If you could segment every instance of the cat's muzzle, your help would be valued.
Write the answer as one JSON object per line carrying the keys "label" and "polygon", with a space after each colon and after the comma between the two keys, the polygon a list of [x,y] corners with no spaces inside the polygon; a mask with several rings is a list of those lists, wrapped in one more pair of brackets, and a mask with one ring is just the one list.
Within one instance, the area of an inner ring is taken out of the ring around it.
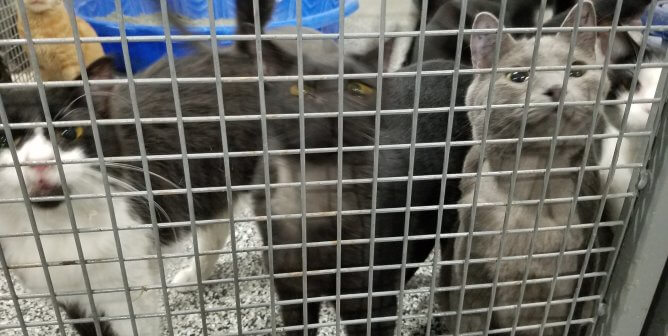
{"label": "cat's muzzle", "polygon": [[[63,190],[61,185],[49,185],[41,184],[36,186],[29,191],[29,195],[31,198],[36,197],[52,197],[63,196]],[[41,208],[53,208],[58,206],[63,203],[64,199],[56,199],[54,200],[31,200],[31,204],[36,207]]]}

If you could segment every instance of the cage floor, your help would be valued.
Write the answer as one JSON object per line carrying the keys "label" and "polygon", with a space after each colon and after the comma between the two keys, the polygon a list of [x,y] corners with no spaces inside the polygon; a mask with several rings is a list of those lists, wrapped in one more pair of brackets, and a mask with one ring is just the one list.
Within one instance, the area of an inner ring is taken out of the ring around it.
{"label": "cage floor", "polygon": [[[20,299],[20,304],[26,323],[55,321],[54,313],[49,299]],[[269,279],[260,281],[244,281],[239,283],[241,305],[265,304],[270,301],[270,288]],[[237,332],[236,310],[230,310],[221,312],[209,313],[207,317],[207,327],[210,335],[233,334]],[[233,284],[218,284],[205,287],[204,299],[207,307],[235,307],[234,288]],[[244,332],[271,328],[271,315],[268,307],[267,308],[242,309],[242,322]],[[245,277],[265,274],[261,252],[238,253],[239,276]],[[202,317],[198,314],[172,316],[175,335],[202,335]],[[253,222],[236,223],[237,233],[237,247],[242,248],[262,246],[261,238]],[[168,292],[172,311],[199,310],[198,301],[196,292],[180,292],[171,288]],[[427,293],[415,294],[404,294],[404,315],[424,315],[427,311],[429,298]],[[425,333],[426,317],[420,318],[405,318],[401,335],[420,335]],[[0,300],[0,324],[17,324],[15,309],[11,300]],[[234,273],[231,254],[225,254],[218,261],[215,278],[232,278]],[[429,287],[431,279],[431,269],[423,267],[410,282],[406,284],[406,289]],[[335,312],[333,304],[326,304],[320,312],[320,323],[335,322]],[[185,264],[186,259],[169,259],[164,262],[168,272],[168,279],[172,278],[176,271]],[[58,325],[28,328],[30,335],[57,335]],[[20,329],[0,330],[0,335],[7,336],[22,335]],[[0,274],[0,295],[8,293],[6,278]],[[320,328],[318,335],[336,335],[335,327]],[[27,293],[14,278],[18,294]],[[76,335],[72,328],[68,326],[67,335]],[[281,325],[279,314],[276,310],[277,324]],[[441,333],[437,324],[434,332]],[[189,248],[185,242],[183,248]],[[163,320],[162,326],[167,326]],[[166,329],[163,334],[168,335]]]}

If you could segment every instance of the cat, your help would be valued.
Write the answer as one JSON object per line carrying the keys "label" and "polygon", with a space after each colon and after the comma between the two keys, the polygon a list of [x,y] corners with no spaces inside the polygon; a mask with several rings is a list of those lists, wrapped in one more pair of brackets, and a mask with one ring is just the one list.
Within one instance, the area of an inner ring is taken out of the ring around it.
{"label": "cat", "polygon": [[[302,250],[298,248],[278,248],[273,250],[271,259],[265,254],[267,268],[277,274],[293,274],[303,270],[314,271],[336,269],[336,246],[307,247],[307,266],[302,265]],[[374,265],[394,265],[393,269],[373,272],[373,291],[398,290],[401,279],[402,242],[376,242],[374,249]],[[256,215],[267,216],[267,202],[273,215],[293,215],[302,213],[299,186],[272,187],[269,200],[263,189],[256,191],[253,196]],[[400,77],[383,79],[382,109],[412,109],[415,92],[415,77]],[[258,225],[266,245],[271,240],[272,246],[302,243],[302,222],[298,219],[272,219],[272,234],[263,220]],[[420,108],[449,107],[452,86],[450,75],[422,77]],[[327,40],[313,41],[303,41],[304,63],[308,65],[318,60],[319,72],[337,73],[337,44]],[[379,145],[410,144],[412,115],[389,115],[381,117]],[[344,117],[343,146],[371,146],[375,132],[373,117]],[[418,119],[417,143],[443,142],[446,137],[448,112],[422,113]],[[379,151],[378,177],[406,177],[410,160],[408,148]],[[306,181],[336,180],[337,154],[305,154]],[[313,185],[306,187],[307,213],[337,211],[337,194],[336,185]],[[342,162],[342,179],[373,177],[373,152],[367,151],[344,152]],[[270,158],[270,181],[278,184],[299,182],[300,162],[298,157],[277,155]],[[443,170],[444,148],[416,148],[414,176],[442,174]],[[367,183],[346,183],[342,190],[343,211],[371,209],[371,185]],[[337,240],[336,218],[331,216],[307,218],[306,240],[309,244]],[[305,82],[305,103],[321,102],[329,104],[322,111],[336,110],[337,82],[322,80],[317,82]],[[407,186],[405,182],[379,182],[377,209],[401,208],[406,205]],[[292,327],[317,322],[321,303],[313,301],[307,305],[307,313],[304,317],[302,304],[280,305],[284,325]],[[441,178],[413,181],[412,206],[435,206],[439,205]],[[383,212],[377,213],[375,238],[402,237],[405,217],[404,211]],[[371,233],[370,214],[342,215],[341,232],[342,240],[370,238]],[[435,234],[438,214],[436,210],[411,211],[409,235],[414,236]],[[342,267],[365,267],[369,264],[370,248],[368,243],[344,244],[341,249]],[[307,276],[307,297],[336,295],[336,274]],[[367,293],[368,288],[368,271],[345,272],[341,274],[341,294]],[[278,277],[273,281],[280,300],[293,300],[303,298],[302,278]],[[375,110],[375,81],[365,80],[346,84],[344,93],[366,99],[364,109]],[[432,250],[435,241],[433,237],[410,240],[407,249],[407,263],[423,262]],[[319,125],[317,134],[309,132],[314,128],[308,125],[310,118],[306,118],[306,148],[316,145],[311,138],[320,135],[335,142],[318,142],[317,145],[335,147],[338,134],[336,123]],[[344,299],[340,303],[342,320],[367,318],[367,299]],[[373,297],[371,317],[391,316],[397,314],[397,296]],[[453,116],[452,141],[470,140],[470,128],[467,117],[461,112]],[[466,148],[454,145],[449,152],[448,173],[460,173]],[[294,66],[296,45],[294,41],[278,40],[270,44],[291,57],[280,62],[286,67]],[[371,332],[375,335],[394,334],[395,322],[371,322]],[[455,178],[447,180],[446,204],[453,204],[460,198]],[[442,227],[444,232],[456,229],[457,211],[445,210]],[[454,69],[453,62],[432,61],[422,64],[425,71]],[[471,76],[460,75],[456,105],[463,105],[463,97]],[[268,127],[269,131],[279,131],[268,138],[275,140],[288,130],[297,128],[296,122],[279,127]],[[366,323],[346,325],[347,335],[366,334]],[[346,57],[346,73],[369,71]],[[271,146],[283,145],[279,149],[297,149],[299,142],[275,141]],[[265,183],[264,170],[259,168],[254,184]],[[418,268],[407,267],[404,281],[408,282]],[[295,97],[282,103],[290,106],[297,106],[297,91]],[[416,72],[416,65],[401,68],[401,72]],[[294,33],[293,29],[281,29],[278,33]],[[316,334],[318,329],[311,327],[307,333]],[[292,330],[288,334],[302,334],[302,330]],[[305,68],[303,73],[310,74],[314,71]],[[306,108],[305,113],[320,111]],[[274,101],[272,93],[268,93],[268,99]],[[270,119],[271,126],[277,122]]]}
{"label": "cat", "polygon": [[[267,226],[259,225],[265,244],[271,239],[273,246],[302,243],[302,234],[308,243],[329,242],[337,240],[337,220],[334,215],[306,218],[307,231],[303,234],[301,219],[272,219],[271,238]],[[303,265],[301,247],[273,249],[273,265],[266,254],[266,261],[275,274],[293,274],[303,271],[334,270],[337,266],[337,246],[328,245],[306,248],[307,265]],[[403,245],[401,241],[376,242],[374,246],[374,265],[394,265],[389,270],[374,270],[372,288],[374,292],[397,290],[400,286]],[[302,213],[299,187],[272,187],[269,204],[263,189],[254,193],[256,216],[268,216],[267,205],[273,215],[293,215]],[[415,77],[385,78],[383,84],[382,109],[412,109],[415,90]],[[451,75],[423,77],[419,102],[421,108],[450,107]],[[412,115],[381,116],[379,145],[393,145],[410,143]],[[449,113],[436,112],[419,115],[417,127],[417,143],[445,142]],[[407,176],[410,159],[408,148],[380,150],[378,160],[378,177],[383,178]],[[333,212],[337,210],[337,185],[306,185],[306,213]],[[374,159],[372,151],[345,151],[342,160],[342,179],[363,179],[372,177]],[[306,182],[337,180],[337,154],[306,154]],[[372,185],[368,183],[345,183],[342,188],[342,211],[368,210],[372,208]],[[422,176],[443,173],[444,151],[442,147],[416,148],[414,176]],[[407,181],[394,182],[379,182],[377,188],[377,209],[399,208],[406,205]],[[271,183],[299,183],[300,162],[298,157],[290,156],[275,157],[271,156]],[[402,237],[404,230],[405,213],[401,211],[380,212],[376,214],[375,239]],[[371,235],[371,215],[366,213],[341,216],[341,239],[345,241],[353,239],[368,239]],[[440,197],[441,178],[413,181],[412,206],[438,206]],[[303,304],[281,305],[281,315],[286,326],[302,326],[305,322],[317,324],[321,302],[309,302],[307,306],[307,316],[302,316]],[[369,265],[371,248],[368,243],[344,243],[341,247],[341,268],[365,267]],[[373,144],[373,117],[356,117],[360,131],[351,132],[352,126],[344,126],[343,142],[347,146],[368,146]],[[410,211],[409,236],[433,235],[436,231],[438,210]],[[367,293],[369,286],[369,271],[344,271],[340,276],[340,290],[342,295]],[[334,296],[336,292],[336,274],[308,275],[306,293],[308,297]],[[280,300],[302,299],[304,291],[300,277],[278,277],[273,281]],[[340,320],[366,319],[368,298],[342,298],[340,302]],[[428,238],[418,238],[408,243],[406,256],[408,264],[423,262],[433,249],[435,240],[433,236]],[[372,300],[372,318],[397,315],[397,296],[375,296]],[[453,118],[452,141],[470,140],[470,127],[464,113],[457,113]],[[322,81],[307,95],[304,100],[335,100],[336,84]],[[467,147],[462,146],[449,148],[448,173],[460,173]],[[394,335],[395,321],[371,322],[371,335]],[[460,197],[456,179],[449,179],[447,183],[445,204],[455,204]],[[451,209],[443,213],[442,232],[454,231],[458,213]],[[454,69],[453,62],[433,61],[423,64],[424,71]],[[366,335],[367,324],[359,323],[345,325],[347,335]],[[462,76],[458,88],[458,99],[463,99],[469,78]],[[404,281],[408,282],[417,271],[417,267],[406,267]],[[364,81],[368,89],[361,90],[375,96],[374,82]],[[265,183],[263,171],[258,171],[255,184]],[[329,71],[336,71],[336,59],[332,59]],[[308,335],[317,335],[317,328],[309,327]],[[416,72],[415,65],[400,70]],[[301,330],[286,332],[290,335],[302,334]],[[322,132],[336,138],[337,133]]]}
{"label": "cat", "polygon": [[[60,38],[73,37],[73,32],[68,13],[62,0],[22,0],[26,12],[31,38]],[[46,81],[72,80],[79,76],[81,71],[74,43],[58,43],[56,44],[34,44],[40,70],[41,80]],[[87,66],[105,55],[100,42],[82,43],[81,48],[84,59],[83,63]],[[97,37],[96,33],[86,21],[80,18],[76,18],[78,32],[80,37]],[[26,38],[26,34],[22,15],[17,13],[17,26],[19,37]],[[24,45],[25,50],[29,53],[28,46]],[[22,5],[17,2],[17,7]]]}
{"label": "cat", "polygon": [[[51,230],[71,229],[68,211],[62,199],[63,191],[56,167],[44,162],[54,159],[54,152],[45,127],[11,130],[18,161],[23,165],[34,161],[36,165],[22,166],[21,171],[29,197],[62,197],[58,200],[30,201],[31,213],[23,203],[3,203],[0,207],[3,214],[1,234],[32,233],[29,213],[34,216],[35,224],[40,233]],[[114,244],[114,237],[111,231],[95,232],[95,229],[112,227],[106,201],[100,198],[71,201],[77,228],[92,230],[79,234],[84,257],[89,259],[118,257]],[[49,267],[50,279],[56,293],[85,290],[82,269],[76,263],[78,256],[73,234],[55,234],[40,236],[46,262],[58,265]],[[5,89],[0,93],[10,123],[45,121],[36,89]],[[95,157],[90,127],[55,127],[57,143],[62,160],[74,160]],[[93,165],[81,164],[62,165],[68,189],[73,194],[105,194],[100,173]],[[47,89],[47,97],[51,111],[57,121],[78,120],[86,117],[86,106],[81,99],[75,101],[78,106],[66,113],[57,113],[69,106],[77,96],[84,92],[79,89],[62,89]],[[41,262],[33,235],[0,239],[8,264],[17,265]],[[123,288],[118,262],[86,264],[92,290]],[[150,231],[119,231],[124,258],[142,256],[153,253]],[[129,286],[158,285],[157,270],[154,260],[125,261]],[[94,294],[98,316],[126,315],[129,309],[123,292]],[[41,267],[13,269],[14,273],[28,290],[43,293],[47,292],[47,280]],[[92,317],[87,295],[59,296],[57,301],[72,318]],[[17,171],[11,166],[0,168],[0,180],[3,186],[0,199],[23,199]],[[113,205],[119,227],[125,227],[145,223],[133,212],[133,202],[126,198],[113,198]],[[133,291],[131,297],[135,313],[156,313],[158,301],[155,290]],[[100,322],[105,335],[131,335],[129,321]],[[154,335],[158,333],[158,319],[136,319],[139,334]],[[0,135],[0,162],[4,165],[13,163],[7,135],[4,129]],[[128,182],[109,176],[113,192],[135,190],[126,186]],[[94,335],[93,322],[73,325],[84,335]],[[92,78],[102,65],[94,63],[89,69]],[[103,137],[114,138],[105,132]]]}
{"label": "cat", "polygon": [[[225,172],[222,155],[207,159],[189,159],[190,185],[193,189],[191,206],[184,192],[164,193],[171,189],[183,190],[187,186],[184,164],[180,156],[175,159],[151,160],[148,164],[157,223],[179,222],[183,228],[162,227],[156,242],[149,225],[152,221],[146,197],[113,197],[112,202],[118,227],[136,227],[118,232],[125,258],[155,255],[158,242],[168,246],[188,230],[192,218],[198,221],[227,219],[229,209],[225,192]],[[7,166],[0,169],[1,199],[22,199],[22,195],[9,145],[14,142],[20,164],[36,163],[20,169],[30,197],[62,196],[30,201],[39,231],[70,229],[70,219],[57,169],[53,164],[54,154],[45,127],[31,129],[12,129],[14,141],[1,134],[0,163]],[[97,233],[97,229],[110,229],[111,221],[105,198],[71,200],[76,226],[92,231],[80,234],[84,258],[116,258],[115,238],[110,230]],[[48,267],[56,293],[85,290],[81,269],[74,261],[79,260],[71,233],[41,236],[46,262],[62,262],[61,266]],[[93,106],[97,120],[134,119],[128,85],[91,85]],[[49,112],[54,121],[90,120],[83,89],[77,88],[50,88],[46,90]],[[63,160],[78,160],[97,157],[91,126],[56,127],[56,145]],[[99,126],[99,138],[105,157],[136,157],[141,153],[135,124]],[[10,123],[46,120],[35,88],[19,88],[0,91]],[[179,86],[183,117],[217,116],[219,112],[215,86],[208,84],[185,84]],[[138,84],[136,88],[137,105],[143,118],[172,117],[176,115],[171,91],[166,86]],[[68,191],[75,195],[104,194],[104,180],[96,163],[73,163],[63,165]],[[222,152],[220,122],[185,123],[186,153],[197,155]],[[145,153],[150,156],[182,153],[176,124],[147,123],[142,125]],[[141,162],[133,161],[126,164],[106,163],[111,192],[146,191]],[[229,114],[258,114],[258,89],[254,83],[226,84],[224,92]],[[0,239],[8,264],[41,263],[32,235]],[[261,150],[260,125],[255,121],[232,122],[229,130],[230,150]],[[220,61],[224,76],[251,76],[257,72],[254,62],[249,62],[244,50],[248,45],[242,42],[221,53]],[[123,288],[118,262],[87,264],[92,289]],[[157,260],[125,261],[130,286],[160,286]],[[22,203],[2,203],[2,234],[32,232],[26,208]],[[229,223],[198,226],[198,252],[219,251],[229,235]],[[207,54],[199,53],[175,61],[179,76],[198,77],[212,76],[213,63],[209,49]],[[93,294],[98,316],[124,316],[129,312],[124,292]],[[135,314],[159,313],[158,290],[145,289],[130,293]],[[71,318],[93,317],[92,309],[86,295],[60,296],[56,298]],[[231,158],[230,178],[233,184],[250,184],[257,157]],[[22,268],[13,270],[25,287],[34,292],[47,292],[47,281],[40,268]],[[114,79],[112,60],[102,57],[87,67],[88,79]],[[132,335],[130,320],[102,321],[101,326],[104,335]],[[138,335],[157,335],[160,331],[159,318],[136,319]],[[140,78],[169,77],[169,65],[165,58],[135,77]],[[190,285],[197,279],[194,258],[190,266],[178,272],[172,282]],[[207,279],[213,273],[218,254],[200,256],[201,279]],[[73,325],[83,335],[95,334],[92,322]],[[202,192],[197,190],[204,187],[218,187],[218,190]]]}
{"label": "cat", "polygon": [[[452,0],[443,3],[428,24],[427,30],[458,29],[461,1]],[[638,48],[638,41],[633,40],[630,32],[617,31],[615,38],[616,47],[612,48],[611,64],[635,64]],[[539,9],[540,2],[534,1],[530,3],[508,2],[505,26],[516,27],[535,26],[538,22],[533,22],[531,12]],[[454,59],[457,36],[432,36],[425,39],[424,60],[443,58]],[[639,85],[636,94],[637,99],[654,97],[661,68],[641,68],[639,74]],[[629,70],[609,70],[611,89],[607,100],[623,99],[627,97],[631,79]],[[650,0],[633,1],[623,0],[618,24],[630,24],[641,25],[636,21],[649,4]],[[645,147],[642,138],[625,137],[622,142],[619,163],[637,163],[639,158],[634,158],[634,154]],[[466,27],[470,27],[475,14],[486,10],[498,15],[500,1],[482,0],[468,1],[466,20]],[[596,8],[598,25],[611,26],[616,6],[617,0],[597,0],[593,2]],[[650,104],[633,104],[629,118],[628,131],[639,131],[644,129]],[[564,20],[569,11],[559,10],[570,1],[558,1],[547,6],[550,10],[545,15],[544,27],[558,27]],[[633,169],[617,169],[613,181],[611,193],[626,193]],[[601,165],[609,166],[613,156],[616,139],[604,139],[602,145]],[[608,120],[618,118],[606,124],[606,133],[617,133],[621,122],[621,115],[614,118],[621,105],[611,106]],[[606,202],[606,207],[610,209],[609,215],[613,218],[618,219],[625,198],[609,198]],[[647,49],[645,61],[656,59],[657,52]],[[464,53],[461,60],[465,64],[470,64],[469,53]],[[604,182],[607,178],[607,171],[601,171],[600,175]],[[412,60],[417,61],[417,50],[413,50]],[[600,38],[605,41],[608,37],[607,33],[601,33]],[[464,48],[468,45],[464,40]],[[550,12],[555,15],[550,17]]]}
{"label": "cat", "polygon": [[[636,64],[638,57],[640,36],[636,36],[629,32],[618,33],[611,57],[611,62],[615,64]],[[617,165],[643,163],[644,155],[647,144],[647,137],[632,137],[624,136],[621,141]],[[658,86],[662,68],[638,68],[638,80],[633,99],[650,99],[654,98]],[[634,69],[609,70],[612,84],[607,100],[627,100],[630,94],[629,90],[634,74]],[[651,103],[632,103],[626,125],[625,132],[635,132],[648,130],[652,127],[647,125],[652,105]],[[618,134],[620,129],[626,104],[619,105],[607,105],[605,115],[607,120],[605,133],[612,134]],[[626,193],[630,188],[631,177],[635,169],[627,168],[616,168],[609,193]],[[600,165],[606,167],[611,166],[617,141],[617,137],[602,139],[602,151],[600,159]],[[609,198],[605,203],[612,220],[621,220],[622,207],[626,198]],[[644,52],[643,63],[660,62],[665,51],[654,50],[648,46]],[[601,170],[600,177],[603,185],[607,182],[608,170]]]}
{"label": "cat", "polygon": [[[466,275],[466,285],[491,284],[496,276],[496,263],[475,261],[481,258],[498,258],[501,239],[506,240],[501,256],[520,256],[529,254],[531,232],[523,233],[506,233],[503,239],[498,234],[456,238],[452,253],[453,260],[462,261],[470,256],[471,260],[466,274],[463,264],[442,268],[442,280],[445,286],[461,286]],[[479,206],[484,203],[508,201],[510,176],[489,176],[477,181],[473,178],[462,179],[460,186],[461,193],[459,216],[459,232],[503,230],[506,206]],[[603,93],[607,94],[609,87],[607,75],[598,70],[571,70],[567,91],[562,90],[564,71],[549,71],[536,73],[530,98],[532,103],[558,102],[565,93],[565,101],[594,101],[603,75]],[[467,106],[485,105],[490,98],[492,104],[524,103],[529,72],[515,71],[508,73],[498,73],[494,83],[494,97],[487,97],[490,74],[477,74],[467,92],[466,101]],[[537,216],[537,204],[513,205],[509,216],[507,229],[532,229],[538,219],[538,228],[565,227],[572,203],[543,204],[543,212]],[[492,311],[490,329],[511,328],[517,313],[519,327],[541,324],[546,313],[548,323],[565,321],[569,313],[570,304],[552,304],[547,314],[542,306]],[[480,162],[481,145],[474,145],[465,158],[464,172],[475,173],[481,164],[482,173],[514,170],[516,144],[487,143]],[[472,332],[485,330],[488,312],[465,312],[472,309],[489,309],[491,288],[467,289],[463,294],[463,312],[458,330],[455,316],[449,320],[448,327],[454,332]],[[529,279],[552,278],[556,271],[557,257],[535,257],[527,270],[525,259],[499,261],[498,283],[522,280],[526,268]],[[536,39],[516,39],[507,33],[502,33],[498,66],[505,67],[530,64]],[[518,138],[523,114],[523,107],[492,111],[489,115],[488,139]],[[570,32],[542,36],[536,66],[566,64],[571,37]],[[565,106],[558,135],[588,135],[593,122],[593,108],[589,106]],[[524,136],[528,138],[554,135],[557,107],[551,106],[529,108]],[[580,167],[586,140],[559,140],[554,154],[552,168]],[[547,168],[551,142],[524,142],[519,163],[519,170]],[[602,56],[596,52],[597,33],[580,31],[576,40],[573,65],[602,64]],[[496,34],[471,36],[471,57],[474,68],[490,68],[494,57]],[[575,191],[578,171],[562,173],[552,172],[546,189],[546,198],[572,197]],[[543,175],[517,175],[517,183],[512,200],[540,200],[544,181]],[[534,254],[559,252],[564,235],[562,230],[535,232]],[[578,200],[571,224],[595,223],[599,201]],[[591,239],[591,228],[570,228],[565,247],[567,251],[584,250]],[[519,284],[496,287],[494,307],[518,304],[520,293]],[[527,285],[522,304],[547,301],[550,291],[550,282]],[[560,276],[578,274],[583,266],[583,255],[565,255],[561,261]],[[586,171],[579,196],[600,195],[601,189],[596,171]],[[577,279],[559,279],[554,290],[554,300],[573,298]],[[497,29],[500,23],[492,13],[484,12],[477,15],[473,24],[473,29]],[[474,140],[482,140],[484,130],[484,111],[468,111],[472,126]],[[595,5],[585,0],[580,15],[580,27],[596,27]],[[460,290],[439,296],[439,302],[450,310],[459,310]],[[576,18],[576,8],[572,8],[563,23],[562,27],[572,27]],[[561,335],[565,330],[561,325],[545,328],[543,335]],[[599,151],[595,144],[586,159],[588,165],[595,165]],[[476,218],[471,218],[475,183],[479,183]],[[598,232],[596,246],[607,244],[602,227]],[[538,330],[527,329],[516,332],[520,335],[538,335]],[[578,305],[581,317],[591,316],[592,312]],[[597,255],[592,255],[588,270],[596,263]],[[584,282],[582,295],[588,292],[589,282]],[[597,120],[597,134],[603,123]],[[471,239],[470,252],[467,248],[467,239]]]}
{"label": "cat", "polygon": [[[537,13],[540,9],[540,1],[528,0],[508,1],[504,23],[505,27],[537,27],[541,22],[537,21],[539,17]],[[459,28],[459,21],[462,4],[462,0],[449,0],[442,3],[428,22],[425,30],[455,30]],[[446,35],[442,36],[425,36],[423,59],[454,59],[457,40],[457,35]],[[558,27],[564,20],[569,10],[577,1],[567,0],[547,2],[543,27]],[[467,2],[465,28],[470,28],[476,14],[485,11],[499,15],[501,2],[497,0],[472,0]],[[651,0],[623,0],[619,24],[626,23],[641,15],[643,11],[649,4]],[[597,18],[599,25],[611,25],[617,0],[595,0],[594,4],[598,14]],[[416,40],[408,61],[416,62],[419,56],[416,44]],[[462,53],[461,63],[470,65],[470,53]],[[468,49],[468,41],[464,40],[464,50]],[[533,34],[522,34],[528,36]]]}

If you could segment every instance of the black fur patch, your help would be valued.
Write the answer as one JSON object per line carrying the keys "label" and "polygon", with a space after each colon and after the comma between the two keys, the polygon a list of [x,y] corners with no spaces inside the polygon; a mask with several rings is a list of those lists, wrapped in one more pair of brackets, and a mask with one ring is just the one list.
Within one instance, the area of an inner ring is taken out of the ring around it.
{"label": "black fur patch", "polygon": [[[65,311],[70,319],[79,319],[87,317],[83,308],[76,304],[64,305],[66,304],[61,304],[61,306]],[[92,322],[86,322],[82,323],[77,323],[72,325],[79,334],[83,336],[97,336],[94,323]],[[110,324],[107,322],[100,322],[100,326],[102,334],[102,336],[117,336],[112,330]],[[101,313],[101,317],[105,316]]]}
{"label": "black fur patch", "polygon": [[11,76],[9,70],[7,66],[2,58],[0,58],[0,83],[9,83],[12,81]]}

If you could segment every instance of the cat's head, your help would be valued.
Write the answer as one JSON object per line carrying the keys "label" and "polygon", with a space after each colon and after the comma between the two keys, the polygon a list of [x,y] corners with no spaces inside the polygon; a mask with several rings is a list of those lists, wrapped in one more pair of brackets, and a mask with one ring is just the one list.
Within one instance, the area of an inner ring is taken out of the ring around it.
{"label": "cat's head", "polygon": [[[533,80],[529,80],[529,71],[498,72],[493,80],[490,73],[477,74],[467,92],[466,105],[485,105],[491,100],[491,105],[506,104],[521,104],[525,103],[529,83],[531,82],[530,103],[557,103],[563,98],[564,102],[595,101],[603,74],[603,99],[607,94],[609,85],[605,74],[600,70],[587,70],[573,69],[567,75],[564,70],[550,71],[535,71]],[[536,42],[535,38],[525,39],[515,39],[508,33],[502,33],[500,39],[498,67],[529,67],[532,61],[534,48]],[[542,35],[534,66],[566,66],[571,42],[571,32],[562,32],[555,35]],[[513,108],[494,108],[490,113],[489,126],[489,138],[512,138],[518,136],[523,115],[523,107]],[[554,132],[558,106],[529,107],[525,136],[531,137],[542,136],[551,136]],[[559,135],[587,134],[591,125],[593,106],[564,106]],[[597,50],[597,33],[588,31],[578,31],[571,65],[590,65],[602,63],[602,57]],[[473,67],[477,69],[492,68],[497,38],[495,33],[472,35],[470,44]],[[579,27],[596,27],[596,16],[593,4],[585,0],[580,12]],[[500,21],[491,13],[481,13],[476,16],[473,29],[498,29]],[[477,138],[481,137],[484,125],[484,111],[469,111],[474,134]],[[577,17],[577,8],[572,8],[561,27],[574,27]],[[489,87],[492,80],[494,88],[493,97],[488,97]],[[569,76],[567,90],[563,89],[564,76]]]}
{"label": "cat's head", "polygon": [[[55,163],[54,146],[46,126],[44,110],[36,88],[0,89],[0,96],[11,127],[11,137],[7,136],[4,129],[0,123],[0,194],[0,199],[19,199],[23,197],[9,142],[14,144],[18,161],[30,197],[63,196],[63,190],[58,168]],[[66,162],[98,157],[95,151],[91,125],[54,125],[55,137],[55,144],[63,164],[63,169],[69,192],[76,194],[85,194],[100,191],[99,169],[89,163],[68,163]],[[81,88],[47,88],[45,91],[50,115],[54,122],[85,122],[90,120],[86,101],[83,97]],[[62,200],[44,202],[40,201],[32,203],[37,209],[52,208],[63,204]],[[95,78],[95,68],[106,59],[91,65],[88,70],[91,79]],[[100,127],[101,135],[108,134],[109,128]]]}
{"label": "cat's head", "polygon": [[[338,112],[341,108],[344,112],[374,110],[376,106],[376,79],[344,79],[339,84],[339,45],[332,40],[313,40],[305,39],[301,42],[302,48],[301,62],[298,53],[298,43],[294,40],[262,41],[262,68],[265,76],[290,76],[295,79],[265,81],[265,88],[267,114],[299,114],[300,86],[297,78],[301,69],[303,75],[321,77],[314,79],[304,79],[301,95],[303,99],[303,109],[305,114]],[[305,122],[306,135],[305,139],[307,147],[324,147],[335,146],[338,132],[336,116],[331,117],[307,118]],[[237,6],[238,34],[255,34],[251,1],[239,0]],[[241,56],[245,60],[257,58],[255,41],[237,41],[233,52],[221,56],[223,66],[233,66],[235,56]],[[357,145],[373,138],[364,122],[357,122],[355,117],[347,117],[344,138],[354,140]],[[365,64],[351,57],[342,56],[343,74],[349,74],[375,72]],[[278,129],[276,137],[294,135],[299,126],[296,118],[270,122]],[[273,0],[260,0],[260,23],[264,26],[271,15]],[[298,30],[289,28],[276,31],[271,33],[296,34]],[[282,139],[284,145],[294,149],[295,139]],[[302,34],[318,34],[319,32],[306,28],[302,28]],[[338,93],[342,87],[342,95]],[[357,138],[363,141],[357,143]]]}
{"label": "cat's head", "polygon": [[46,11],[62,4],[64,2],[61,0],[22,0],[24,3],[26,9],[32,12],[38,13]]}

